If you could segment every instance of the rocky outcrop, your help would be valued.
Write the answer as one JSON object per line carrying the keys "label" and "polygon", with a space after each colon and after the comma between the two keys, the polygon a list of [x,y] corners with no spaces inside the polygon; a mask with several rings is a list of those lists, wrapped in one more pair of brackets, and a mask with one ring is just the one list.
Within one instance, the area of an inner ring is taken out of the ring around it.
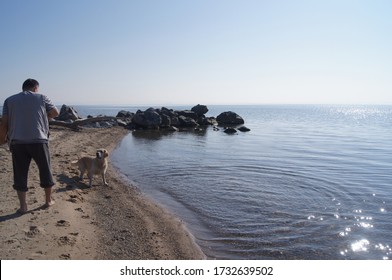
{"label": "rocky outcrop", "polygon": [[[194,131],[198,131],[201,126],[213,126],[215,131],[219,131],[217,125],[226,126],[236,126],[244,123],[243,118],[231,111],[221,113],[217,118],[213,117],[206,117],[205,115],[208,111],[207,106],[198,104],[190,110],[175,110],[164,107],[160,109],[153,108],[149,108],[145,111],[139,110],[135,113],[124,110],[119,111],[116,117],[99,116],[97,117],[88,116],[90,118],[82,119],[74,108],[66,105],[62,106],[60,114],[51,124],[64,126],[76,129],[80,127],[107,127],[119,125],[131,130],[150,129],[163,129],[167,131],[174,131],[194,129]],[[230,134],[238,132],[235,128],[225,128],[224,132]],[[240,131],[248,131],[250,130],[243,126],[238,129]]]}
{"label": "rocky outcrop", "polygon": [[[158,109],[150,108],[144,111],[139,110],[134,114],[132,116],[132,120],[128,123],[127,127],[131,129],[168,129],[173,130],[173,126],[178,129],[185,128],[194,128],[203,125],[216,125],[217,123],[214,117],[207,117],[204,115],[208,110],[207,106],[198,104],[190,110],[175,110],[164,107]],[[118,118],[124,119],[132,115],[126,111],[120,111],[117,115]]]}
{"label": "rocky outcrop", "polygon": [[230,111],[226,111],[228,112],[224,112],[219,115],[218,115],[216,119],[219,125],[239,125],[244,124],[244,122],[243,118],[234,112]]}
{"label": "rocky outcrop", "polygon": [[65,105],[62,105],[61,109],[60,110],[59,116],[55,118],[56,120],[63,121],[74,121],[82,118],[77,114],[77,112],[73,107]]}

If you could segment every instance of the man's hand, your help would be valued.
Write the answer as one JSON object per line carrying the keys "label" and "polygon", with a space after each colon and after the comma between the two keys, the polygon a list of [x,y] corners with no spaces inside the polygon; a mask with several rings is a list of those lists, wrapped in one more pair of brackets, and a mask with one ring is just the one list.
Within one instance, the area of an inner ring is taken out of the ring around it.
{"label": "man's hand", "polygon": [[0,127],[0,145],[7,143],[8,125],[8,116],[3,116],[1,120]]}

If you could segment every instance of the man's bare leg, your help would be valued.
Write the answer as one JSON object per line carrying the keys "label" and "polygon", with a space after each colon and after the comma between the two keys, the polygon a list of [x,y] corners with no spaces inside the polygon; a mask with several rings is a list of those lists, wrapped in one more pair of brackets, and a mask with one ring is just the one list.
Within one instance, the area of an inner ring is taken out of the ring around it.
{"label": "man's bare leg", "polygon": [[54,200],[52,200],[52,195],[51,197],[52,191],[52,187],[47,187],[49,188],[44,188],[45,192],[45,207],[49,207],[53,205],[54,204],[55,204]]}
{"label": "man's bare leg", "polygon": [[20,203],[20,207],[17,211],[21,214],[23,214],[27,213],[28,210],[26,200],[26,196],[27,192],[21,191],[17,191],[18,198]]}

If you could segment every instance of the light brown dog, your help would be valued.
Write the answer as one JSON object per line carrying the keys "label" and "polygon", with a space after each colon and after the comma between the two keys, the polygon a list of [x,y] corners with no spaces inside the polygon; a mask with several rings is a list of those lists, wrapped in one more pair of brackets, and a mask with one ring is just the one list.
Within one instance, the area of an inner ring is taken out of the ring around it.
{"label": "light brown dog", "polygon": [[79,167],[80,175],[80,180],[83,180],[84,173],[87,171],[87,175],[89,179],[89,187],[91,187],[92,183],[93,175],[96,175],[101,174],[102,176],[103,182],[105,186],[108,186],[108,182],[107,184],[105,174],[106,173],[108,165],[108,157],[109,155],[106,149],[98,149],[96,152],[96,156],[95,158],[86,156],[79,159],[79,160],[70,162],[72,165],[76,165]]}

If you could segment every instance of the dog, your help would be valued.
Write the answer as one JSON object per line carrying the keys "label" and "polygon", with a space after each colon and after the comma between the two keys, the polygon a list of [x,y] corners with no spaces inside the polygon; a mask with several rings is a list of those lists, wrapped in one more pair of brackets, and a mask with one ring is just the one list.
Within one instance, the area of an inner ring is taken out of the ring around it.
{"label": "dog", "polygon": [[77,165],[79,169],[80,173],[79,179],[83,181],[84,174],[87,170],[87,175],[89,179],[89,187],[91,187],[92,183],[93,176],[100,174],[102,175],[103,182],[105,186],[108,186],[105,175],[108,167],[108,157],[109,155],[107,150],[101,148],[96,151],[96,158],[86,156],[79,159],[79,160],[70,162],[73,165]]}

